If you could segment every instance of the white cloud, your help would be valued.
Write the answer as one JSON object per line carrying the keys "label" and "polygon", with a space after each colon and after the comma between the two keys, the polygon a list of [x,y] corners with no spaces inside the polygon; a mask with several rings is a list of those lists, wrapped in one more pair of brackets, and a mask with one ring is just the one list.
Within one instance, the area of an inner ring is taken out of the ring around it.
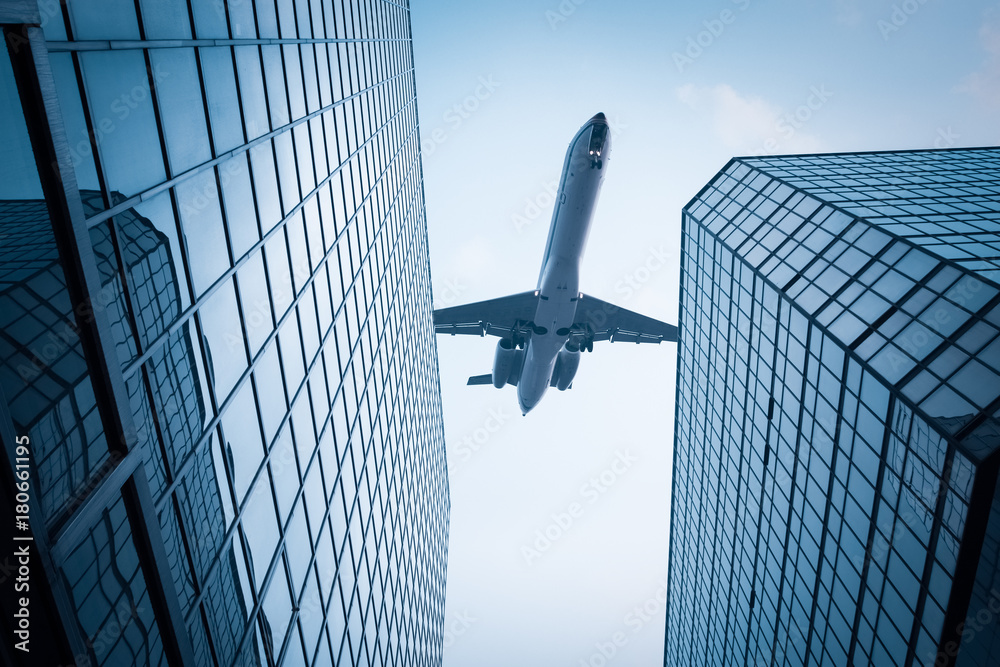
{"label": "white cloud", "polygon": [[717,139],[727,148],[740,154],[806,153],[823,151],[822,141],[804,131],[810,122],[834,95],[823,86],[812,86],[803,97],[803,103],[789,112],[759,97],[741,94],[728,84],[700,87],[688,84],[676,90],[678,99],[698,113],[710,115]]}
{"label": "white cloud", "polygon": [[987,58],[980,70],[965,77],[957,87],[958,91],[973,95],[988,105],[994,107],[1000,107],[1000,6],[986,14],[985,20],[979,31],[979,41],[987,53]]}

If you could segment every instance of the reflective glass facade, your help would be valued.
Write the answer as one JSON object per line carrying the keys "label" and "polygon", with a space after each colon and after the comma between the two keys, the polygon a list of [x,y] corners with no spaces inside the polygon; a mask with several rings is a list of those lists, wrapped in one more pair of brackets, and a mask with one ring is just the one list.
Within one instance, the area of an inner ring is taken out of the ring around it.
{"label": "reflective glass facade", "polygon": [[1000,429],[1000,148],[734,159],[684,209],[678,385],[665,665],[992,665],[1000,662],[1000,496],[997,492]]}
{"label": "reflective glass facade", "polygon": [[7,46],[1,57],[3,163],[0,170],[0,425],[5,516],[13,516],[18,480],[27,481],[30,511],[22,536],[33,536],[33,664],[148,665],[440,665],[450,507],[434,333],[408,7],[380,0],[169,2],[24,3],[0,10]]}

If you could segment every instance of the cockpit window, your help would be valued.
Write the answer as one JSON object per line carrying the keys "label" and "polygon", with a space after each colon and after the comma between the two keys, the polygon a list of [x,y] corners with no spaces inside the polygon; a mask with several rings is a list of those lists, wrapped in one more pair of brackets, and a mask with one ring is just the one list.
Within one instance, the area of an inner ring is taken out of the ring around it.
{"label": "cockpit window", "polygon": [[608,131],[608,125],[601,123],[593,125],[590,141],[589,151],[591,155],[600,155],[604,148]]}

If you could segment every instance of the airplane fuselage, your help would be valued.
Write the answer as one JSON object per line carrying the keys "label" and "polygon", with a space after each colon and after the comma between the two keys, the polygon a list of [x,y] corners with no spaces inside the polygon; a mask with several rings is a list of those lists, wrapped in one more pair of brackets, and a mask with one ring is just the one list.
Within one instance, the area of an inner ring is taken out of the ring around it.
{"label": "airplane fuselage", "polygon": [[593,352],[595,342],[659,343],[679,340],[676,326],[580,292],[581,262],[611,150],[610,127],[603,113],[593,117],[575,134],[566,153],[539,277],[536,289],[487,300],[433,310],[434,329],[437,334],[498,336],[491,373],[469,377],[467,385],[491,385],[497,389],[516,385],[518,402],[523,415],[536,407],[550,386],[562,392],[572,387],[584,351]]}
{"label": "airplane fuselage", "polygon": [[528,340],[517,390],[521,410],[524,415],[538,404],[550,385],[559,352],[566,343],[575,318],[580,293],[579,278],[581,261],[610,152],[610,129],[604,114],[597,114],[584,125],[573,138],[566,155],[538,283],[539,300],[534,319],[536,331]]}

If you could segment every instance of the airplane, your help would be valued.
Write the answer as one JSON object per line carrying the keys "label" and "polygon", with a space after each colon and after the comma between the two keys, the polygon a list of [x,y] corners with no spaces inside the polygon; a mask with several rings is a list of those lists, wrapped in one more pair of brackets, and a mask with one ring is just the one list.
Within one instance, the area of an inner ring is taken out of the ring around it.
{"label": "airplane", "polygon": [[564,391],[572,386],[583,350],[593,352],[593,344],[598,341],[649,343],[677,340],[677,327],[594,298],[579,291],[580,264],[611,150],[610,126],[604,113],[597,113],[575,134],[567,150],[540,273],[536,289],[500,298],[434,310],[433,319],[436,334],[499,336],[491,373],[468,378],[468,385],[516,386],[520,411],[525,415],[537,405],[550,386]]}

